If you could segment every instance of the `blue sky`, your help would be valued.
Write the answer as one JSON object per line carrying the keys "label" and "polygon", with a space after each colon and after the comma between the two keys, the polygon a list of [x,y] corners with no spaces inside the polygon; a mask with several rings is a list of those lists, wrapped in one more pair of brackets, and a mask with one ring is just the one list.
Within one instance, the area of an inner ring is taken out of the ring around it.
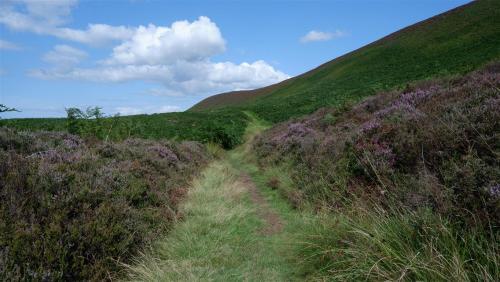
{"label": "blue sky", "polygon": [[182,111],[208,96],[227,91],[265,86],[299,74],[411,24],[469,2],[449,0],[339,1],[189,1],[23,0],[1,0],[0,5],[0,103],[20,109],[22,113],[6,113],[1,117],[52,117],[65,116],[65,107],[101,106],[106,114],[131,114],[176,111]]}

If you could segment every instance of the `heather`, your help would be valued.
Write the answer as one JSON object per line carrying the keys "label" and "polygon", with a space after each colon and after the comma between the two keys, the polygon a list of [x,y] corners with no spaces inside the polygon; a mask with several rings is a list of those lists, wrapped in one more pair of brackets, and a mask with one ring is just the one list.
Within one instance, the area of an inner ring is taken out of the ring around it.
{"label": "heather", "polygon": [[29,132],[0,128],[0,279],[8,281],[16,280],[39,281],[109,280],[119,274],[120,264],[128,261],[150,242],[167,231],[180,216],[177,207],[186,190],[190,180],[209,159],[204,147],[196,142],[155,141],[136,139],[128,139],[121,142],[103,142],[94,138],[86,139],[66,133],[56,132]]}
{"label": "heather", "polygon": [[[326,279],[341,280],[345,279],[392,280],[412,280],[446,280],[449,276],[461,280],[496,280],[499,276],[498,238],[500,222],[500,199],[498,191],[500,180],[500,90],[500,65],[495,63],[466,76],[425,82],[406,86],[404,90],[381,93],[356,104],[334,109],[324,108],[308,116],[277,125],[265,133],[254,142],[254,149],[263,168],[274,166],[286,167],[293,182],[293,189],[280,185],[277,189],[297,207],[305,208],[311,206],[318,212],[331,214],[325,224],[312,229],[301,252],[309,270]],[[453,269],[461,272],[450,276]],[[346,269],[353,271],[347,276]]]}

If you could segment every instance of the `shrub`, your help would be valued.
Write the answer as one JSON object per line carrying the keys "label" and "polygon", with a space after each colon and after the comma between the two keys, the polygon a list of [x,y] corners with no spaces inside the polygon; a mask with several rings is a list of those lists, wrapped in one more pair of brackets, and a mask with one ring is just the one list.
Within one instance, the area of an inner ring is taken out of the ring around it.
{"label": "shrub", "polygon": [[292,178],[306,200],[320,206],[327,206],[331,208],[347,208],[354,203],[359,204],[360,199],[365,204],[384,207],[429,208],[456,223],[467,225],[477,225],[497,230],[500,225],[500,201],[494,188],[500,183],[499,157],[500,145],[500,96],[498,90],[500,86],[500,75],[497,63],[463,77],[438,81],[429,81],[398,91],[384,93],[371,97],[352,107],[343,109],[322,109],[309,116],[277,125],[255,141],[254,147],[262,166],[292,162]]}
{"label": "shrub", "polygon": [[115,276],[120,262],[126,262],[143,247],[157,236],[168,229],[177,216],[177,204],[190,179],[207,161],[205,149],[197,142],[176,143],[167,141],[151,141],[132,139],[117,143],[89,142],[76,136],[65,133],[49,132],[28,133],[2,128],[0,132],[0,280],[33,280],[56,281],[81,280],[108,280]]}

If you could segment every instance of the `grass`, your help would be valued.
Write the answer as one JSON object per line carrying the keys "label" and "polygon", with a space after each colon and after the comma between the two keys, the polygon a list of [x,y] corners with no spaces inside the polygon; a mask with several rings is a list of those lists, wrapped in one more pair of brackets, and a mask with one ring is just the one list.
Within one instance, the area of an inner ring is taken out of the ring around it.
{"label": "grass", "polygon": [[[154,139],[197,140],[205,143],[216,142],[229,150],[242,142],[247,122],[245,115],[242,111],[249,111],[270,122],[274,123],[311,113],[322,107],[339,107],[359,101],[363,98],[384,90],[404,88],[409,84],[428,79],[464,74],[500,57],[500,6],[500,2],[495,0],[480,0],[404,29],[336,59],[302,75],[282,83],[251,91],[241,91],[227,95],[217,95],[200,102],[187,112],[149,115],[128,116],[117,119],[118,125],[109,124],[106,128],[115,140],[131,137]],[[0,125],[32,130],[66,130],[66,119],[14,119],[0,121]]]}
{"label": "grass", "polygon": [[195,183],[188,196],[183,208],[185,216],[185,221],[179,223],[173,231],[165,239],[155,244],[150,254],[144,257],[134,266],[130,267],[131,273],[130,280],[138,281],[285,281],[293,270],[287,263],[281,251],[282,246],[275,244],[275,238],[265,238],[257,232],[263,223],[256,215],[255,208],[248,198],[248,192],[245,187],[238,179],[238,173],[227,162],[219,161],[210,166],[204,173],[201,179]]}
{"label": "grass", "polygon": [[272,122],[277,122],[311,113],[321,107],[337,107],[358,101],[362,98],[384,90],[403,88],[409,83],[439,77],[464,74],[500,57],[500,16],[500,2],[495,0],[482,0],[471,3],[465,6],[401,30],[382,39],[334,60],[300,76],[276,85],[239,94],[221,95],[210,97],[194,106],[190,111],[202,111],[208,109],[227,107],[252,111],[262,118]]}
{"label": "grass", "polygon": [[[500,277],[499,265],[500,261],[498,239],[494,233],[489,235],[473,228],[464,231],[456,228],[445,219],[428,210],[414,212],[404,209],[389,213],[381,209],[365,209],[359,206],[333,213],[322,211],[314,214],[310,206],[300,205],[297,210],[283,196],[282,189],[293,189],[287,165],[272,168],[258,169],[251,146],[256,136],[269,126],[247,111],[251,120],[245,135],[247,142],[230,152],[207,168],[199,179],[195,181],[181,209],[184,215],[183,221],[177,223],[172,232],[155,244],[132,265],[128,265],[128,281],[361,281],[497,281]],[[248,190],[240,179],[241,172],[249,174],[270,206],[279,214],[284,223],[284,230],[269,237],[258,233],[263,223],[257,212],[255,204],[249,199]],[[273,189],[269,184],[269,179],[277,179],[279,189]]]}
{"label": "grass", "polygon": [[[222,159],[215,162],[206,169],[198,180],[194,182],[181,209],[184,215],[184,220],[178,223],[171,233],[155,244],[129,268],[129,281],[294,281],[299,279],[295,262],[293,238],[299,233],[304,221],[312,219],[306,214],[300,214],[293,210],[287,202],[282,199],[278,193],[266,186],[266,177],[259,174],[256,166],[245,159],[248,154],[249,142],[230,152]],[[264,235],[259,232],[264,223],[257,213],[257,206],[250,199],[247,183],[241,181],[242,172],[250,173],[265,198],[280,215],[285,223],[284,230],[278,234]],[[248,140],[267,126],[250,113],[245,113],[252,119],[245,135]]]}
{"label": "grass", "polygon": [[342,213],[334,215],[325,214],[319,222],[306,229],[302,236],[303,247],[299,249],[299,255],[303,260],[302,269],[311,280],[330,281],[492,281],[500,280],[499,234],[486,235],[480,230],[464,230],[456,229],[446,220],[428,211],[416,212],[402,211],[390,214],[381,210],[359,211],[353,214]]}
{"label": "grass", "polygon": [[500,201],[498,185],[500,178],[498,136],[499,128],[498,117],[500,70],[498,62],[465,76],[446,80],[437,80],[410,87],[404,90],[381,93],[347,109],[322,109],[311,115],[274,126],[256,139],[250,151],[255,153],[263,172],[282,167],[290,176],[289,185],[277,185],[277,190],[291,200],[298,202],[298,208],[318,210],[318,220],[308,227],[302,227],[302,237],[296,254],[301,266],[301,273],[311,280],[328,281],[498,281],[500,277],[499,213]]}
{"label": "grass", "polygon": [[[127,116],[100,119],[97,131],[101,132],[98,137],[102,139],[109,137],[112,140],[122,140],[131,137],[156,140],[161,139],[167,139],[179,141],[184,140],[192,140],[207,143],[216,143],[227,149],[232,148],[243,141],[242,137],[245,131],[247,120],[247,116],[243,113],[239,111],[218,110],[214,111],[199,113],[192,113],[188,112]],[[0,120],[0,126],[4,126],[23,130],[40,131],[38,130],[61,131],[67,131],[68,125],[66,118],[28,118],[24,119],[14,119]],[[95,124],[97,120],[87,120],[82,122],[84,127]]]}

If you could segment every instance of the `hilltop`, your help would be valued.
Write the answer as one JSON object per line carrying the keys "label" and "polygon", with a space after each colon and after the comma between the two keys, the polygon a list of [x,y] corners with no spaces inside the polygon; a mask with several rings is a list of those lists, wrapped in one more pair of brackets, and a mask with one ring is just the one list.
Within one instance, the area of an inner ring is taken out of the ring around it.
{"label": "hilltop", "polygon": [[202,111],[219,108],[249,109],[268,121],[276,122],[311,113],[321,107],[338,106],[348,103],[358,101],[364,97],[386,90],[405,87],[409,83],[439,77],[465,74],[500,56],[500,1],[483,0],[470,3],[405,28],[352,52],[324,64],[306,73],[274,85],[254,90],[225,93],[210,97],[193,106],[189,111]]}

